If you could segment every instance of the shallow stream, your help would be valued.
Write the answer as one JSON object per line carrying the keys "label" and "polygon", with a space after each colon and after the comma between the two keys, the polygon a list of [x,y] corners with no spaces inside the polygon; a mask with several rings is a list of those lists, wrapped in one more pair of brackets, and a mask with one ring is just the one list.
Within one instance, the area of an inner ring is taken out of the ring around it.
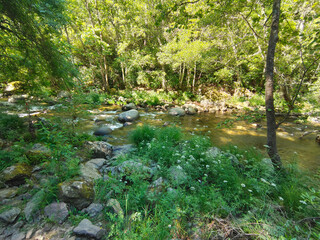
{"label": "shallow stream", "polygon": [[[65,121],[74,121],[77,131],[93,134],[94,130],[102,126],[106,125],[114,130],[107,140],[114,145],[121,145],[129,142],[128,137],[129,133],[138,126],[145,124],[161,127],[166,121],[170,125],[179,127],[188,134],[195,135],[204,135],[210,137],[214,145],[219,146],[224,146],[230,144],[245,148],[250,148],[255,147],[265,153],[266,135],[266,121],[261,121],[259,125],[246,122],[247,121],[235,121],[231,127],[217,128],[218,124],[228,119],[233,119],[235,116],[228,114],[200,113],[192,116],[176,117],[170,116],[165,112],[160,112],[139,110],[140,114],[139,120],[129,126],[123,127],[123,125],[117,121],[117,116],[122,110],[116,106],[101,106],[93,109],[88,106],[79,106],[70,111],[62,105],[56,105],[50,106],[46,104],[29,105],[29,113],[40,117],[49,118],[53,116],[61,117]],[[316,130],[320,130],[320,125],[310,124],[298,124],[291,120],[280,127],[277,134],[278,151],[284,162],[297,162],[301,168],[316,172],[320,166],[320,145],[315,142],[316,134],[312,133],[300,138],[303,134]],[[18,114],[22,117],[29,116],[25,105],[8,104],[4,98],[0,102],[0,111],[12,114]],[[72,114],[77,118],[72,118]]]}

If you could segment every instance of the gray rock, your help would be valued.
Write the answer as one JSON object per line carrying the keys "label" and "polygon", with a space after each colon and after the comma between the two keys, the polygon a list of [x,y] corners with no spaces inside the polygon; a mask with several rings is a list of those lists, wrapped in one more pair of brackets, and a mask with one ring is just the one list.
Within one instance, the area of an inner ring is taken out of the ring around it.
{"label": "gray rock", "polygon": [[30,177],[31,175],[31,171],[32,171],[31,167],[26,164],[22,163],[18,163],[16,164],[11,166],[5,169],[2,173],[0,178],[8,185],[11,186],[17,186],[21,185],[25,183],[25,179]]}
{"label": "gray rock", "polygon": [[128,111],[127,111],[119,114],[118,117],[118,121],[123,123],[128,122],[132,122],[139,118],[139,112],[137,110],[133,109]]}
{"label": "gray rock", "polygon": [[171,108],[168,113],[169,115],[174,116],[184,116],[185,114],[185,110],[182,109],[182,108],[176,107],[178,108]]}
{"label": "gray rock", "polygon": [[21,240],[25,239],[26,234],[22,232],[17,232],[19,233],[16,233],[11,236],[11,240]]}
{"label": "gray rock", "polygon": [[93,158],[109,158],[111,157],[113,152],[113,148],[111,144],[108,143],[103,141],[99,141],[91,142],[90,141],[86,143],[85,146],[91,153]]}
{"label": "gray rock", "polygon": [[123,215],[124,213],[119,202],[115,199],[109,199],[106,205],[107,207],[111,207],[114,213],[117,213],[119,215]]}
{"label": "gray rock", "polygon": [[151,183],[148,189],[149,193],[157,194],[161,193],[164,189],[165,185],[165,182],[161,176],[160,178],[159,178]]}
{"label": "gray rock", "polygon": [[191,115],[195,115],[197,112],[198,111],[195,107],[191,106],[186,106],[185,110],[186,114]]}
{"label": "gray rock", "polygon": [[134,174],[144,175],[146,177],[144,178],[148,178],[151,177],[152,173],[153,172],[151,168],[148,167],[143,165],[142,163],[132,160],[128,160],[114,167],[107,168],[106,170],[111,172],[113,176],[116,176],[120,174],[127,176]]}
{"label": "gray rock", "polygon": [[134,103],[130,103],[128,104],[127,104],[122,107],[122,111],[126,111],[134,109],[137,109],[136,105]]}
{"label": "gray rock", "polygon": [[72,95],[67,91],[60,91],[57,95],[58,98],[68,98]]}
{"label": "gray rock", "polygon": [[169,168],[169,177],[171,181],[174,185],[180,185],[186,183],[188,179],[186,173],[181,166],[173,166]]}
{"label": "gray rock", "polygon": [[106,126],[103,126],[99,128],[94,132],[94,135],[98,136],[102,136],[109,135],[111,132],[112,134],[112,129],[110,127]]}
{"label": "gray rock", "polygon": [[274,170],[274,166],[271,159],[269,158],[263,158],[261,161],[261,163],[264,169],[270,174],[274,173],[275,169]]}
{"label": "gray rock", "polygon": [[27,221],[31,221],[39,212],[40,208],[40,205],[45,195],[45,191],[43,190],[41,190],[37,192],[27,204],[24,210],[24,213]]}
{"label": "gray rock", "polygon": [[206,153],[206,156],[209,158],[215,158],[219,156],[222,152],[219,148],[215,147],[212,147],[208,149]]}
{"label": "gray rock", "polygon": [[44,208],[45,215],[50,219],[54,221],[55,222],[62,223],[65,221],[69,214],[67,206],[67,204],[63,202],[58,203],[54,202],[56,203],[52,203]]}
{"label": "gray rock", "polygon": [[87,179],[91,179],[94,180],[102,178],[102,177],[97,169],[92,166],[93,165],[81,164],[80,167],[80,174],[83,178]]}
{"label": "gray rock", "polygon": [[106,159],[102,158],[94,158],[96,159],[92,159],[85,163],[85,165],[90,166],[93,168],[98,169],[96,170],[100,170],[103,166],[109,165],[109,163]]}
{"label": "gray rock", "polygon": [[16,219],[19,214],[20,214],[21,210],[20,208],[16,207],[13,208],[0,214],[0,219],[7,223],[13,223]]}
{"label": "gray rock", "polygon": [[113,152],[115,157],[119,156],[120,155],[124,155],[130,152],[131,150],[132,152],[133,146],[132,144],[125,144],[127,145],[116,146],[114,147]]}
{"label": "gray rock", "polygon": [[84,180],[71,180],[58,184],[59,190],[59,199],[74,206],[78,209],[80,210],[89,206],[92,202],[94,198],[94,192],[93,185],[92,181]]}
{"label": "gray rock", "polygon": [[89,205],[90,206],[82,210],[85,213],[89,214],[90,217],[95,217],[99,215],[102,211],[103,209],[103,205],[98,203],[93,203]]}
{"label": "gray rock", "polygon": [[76,235],[80,236],[89,237],[97,239],[101,239],[106,233],[107,232],[103,229],[99,227],[94,225],[87,219],[83,219],[76,228],[75,227],[73,231]]}
{"label": "gray rock", "polygon": [[0,201],[1,201],[8,198],[12,198],[16,196],[18,191],[18,188],[16,187],[11,187],[13,188],[9,188],[1,189],[0,192]]}
{"label": "gray rock", "polygon": [[9,97],[8,100],[9,103],[16,103],[24,101],[26,101],[28,97],[27,95],[13,95]]}
{"label": "gray rock", "polygon": [[30,239],[32,236],[34,232],[34,229],[29,229],[31,230],[27,230],[29,231],[27,232],[25,237],[26,239]]}

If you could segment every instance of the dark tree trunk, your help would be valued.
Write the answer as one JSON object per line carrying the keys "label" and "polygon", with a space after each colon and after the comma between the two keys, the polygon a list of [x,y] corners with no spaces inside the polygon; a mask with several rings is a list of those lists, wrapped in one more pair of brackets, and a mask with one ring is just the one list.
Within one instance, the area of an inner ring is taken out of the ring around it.
{"label": "dark tree trunk", "polygon": [[274,0],[273,4],[273,8],[271,30],[269,40],[267,56],[266,63],[266,73],[265,96],[266,111],[267,123],[267,136],[268,154],[272,161],[276,169],[281,169],[282,165],[280,157],[277,150],[276,137],[276,123],[275,114],[273,93],[274,89],[274,60],[276,45],[278,40],[279,24],[280,10],[280,6],[281,0]]}

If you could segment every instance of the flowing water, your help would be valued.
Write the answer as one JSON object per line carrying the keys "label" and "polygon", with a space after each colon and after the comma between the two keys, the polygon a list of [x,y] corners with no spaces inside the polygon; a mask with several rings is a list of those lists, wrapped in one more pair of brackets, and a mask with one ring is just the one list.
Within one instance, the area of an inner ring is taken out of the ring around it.
{"label": "flowing water", "polygon": [[[210,137],[214,145],[219,146],[224,146],[230,144],[245,148],[250,148],[255,147],[265,153],[266,135],[266,124],[264,121],[260,122],[258,127],[254,124],[243,121],[235,121],[231,127],[217,128],[218,124],[226,120],[234,118],[234,116],[225,114],[201,113],[192,116],[176,117],[170,116],[164,112],[147,111],[139,110],[140,114],[140,118],[133,124],[125,127],[117,121],[117,116],[122,110],[116,106],[100,106],[99,108],[91,109],[86,106],[82,106],[75,108],[71,111],[62,105],[49,106],[45,104],[34,105],[29,107],[29,113],[46,118],[54,116],[60,117],[65,121],[73,122],[78,132],[85,132],[93,134],[94,130],[102,126],[106,125],[113,130],[112,134],[106,139],[113,145],[120,145],[129,143],[128,136],[130,132],[138,126],[145,124],[162,127],[165,122],[169,123],[170,125],[179,127],[188,134],[195,135],[204,135]],[[318,170],[320,166],[320,145],[314,141],[317,134],[313,133],[300,138],[304,133],[316,130],[320,130],[320,125],[308,124],[297,124],[289,121],[281,126],[277,134],[278,151],[284,162],[296,162],[302,168],[314,172]],[[28,116],[25,105],[9,104],[3,100],[0,103],[0,111],[12,114],[18,114],[22,117]],[[72,112],[78,118],[72,118]],[[83,110],[77,111],[78,108]]]}

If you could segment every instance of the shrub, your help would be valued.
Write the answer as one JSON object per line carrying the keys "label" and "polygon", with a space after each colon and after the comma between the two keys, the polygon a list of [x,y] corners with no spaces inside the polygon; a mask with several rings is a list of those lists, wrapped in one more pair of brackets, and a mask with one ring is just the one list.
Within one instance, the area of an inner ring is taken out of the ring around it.
{"label": "shrub", "polygon": [[15,140],[18,139],[23,132],[26,131],[26,127],[24,126],[24,122],[22,118],[21,118],[17,115],[9,115],[4,113],[0,113],[0,138],[11,140]]}

